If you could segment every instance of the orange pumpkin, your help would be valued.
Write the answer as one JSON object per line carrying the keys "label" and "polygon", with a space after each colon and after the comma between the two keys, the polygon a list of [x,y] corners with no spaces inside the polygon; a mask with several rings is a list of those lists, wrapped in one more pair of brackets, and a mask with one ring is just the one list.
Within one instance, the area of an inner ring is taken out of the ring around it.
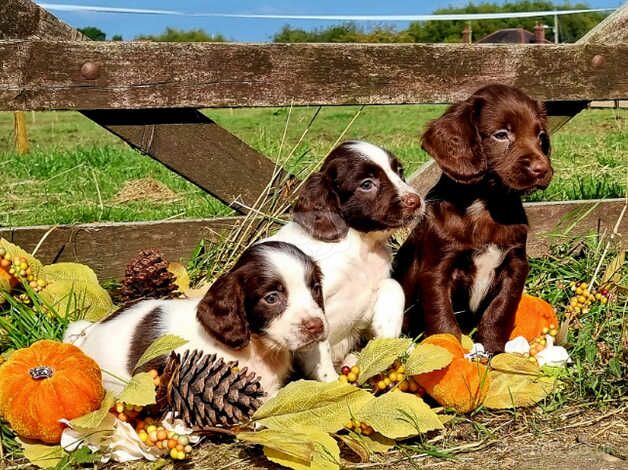
{"label": "orange pumpkin", "polygon": [[516,311],[514,327],[509,339],[513,339],[519,336],[523,336],[529,342],[541,335],[544,328],[550,329],[550,325],[558,326],[558,319],[552,306],[542,299],[524,293]]}
{"label": "orange pumpkin", "polygon": [[459,340],[450,334],[436,334],[427,338],[422,342],[443,347],[452,353],[454,360],[445,368],[427,373],[414,376],[415,381],[433,398],[441,405],[453,408],[459,412],[466,413],[475,409],[483,402],[490,384],[490,378],[487,367],[477,362],[470,361],[465,358],[463,348]]}
{"label": "orange pumpkin", "polygon": [[64,426],[59,420],[63,418],[70,420],[88,413],[99,408],[104,394],[101,371],[96,362],[87,356],[76,346],[48,340],[40,340],[29,347],[15,351],[4,364],[0,365],[0,414],[20,437],[39,440],[51,444],[59,443]]}

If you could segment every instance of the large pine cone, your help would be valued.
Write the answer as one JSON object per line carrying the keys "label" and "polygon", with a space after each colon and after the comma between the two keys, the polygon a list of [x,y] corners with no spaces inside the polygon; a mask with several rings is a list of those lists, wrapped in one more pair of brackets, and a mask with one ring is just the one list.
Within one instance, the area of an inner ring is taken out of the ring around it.
{"label": "large pine cone", "polygon": [[182,355],[172,352],[161,376],[161,384],[157,392],[157,406],[165,411],[174,411],[176,416],[181,418],[187,426],[198,428],[242,424],[246,422],[262,404],[261,398],[265,395],[260,384],[260,378],[253,372],[247,373],[247,367],[239,370],[235,361],[225,363],[222,358],[217,358],[216,354],[205,354],[201,351],[187,351]]}
{"label": "large pine cone", "polygon": [[142,250],[127,266],[125,275],[120,292],[120,297],[123,302],[146,298],[165,298],[174,297],[177,288],[175,275],[168,271],[168,263],[157,249],[150,249],[148,250]]}

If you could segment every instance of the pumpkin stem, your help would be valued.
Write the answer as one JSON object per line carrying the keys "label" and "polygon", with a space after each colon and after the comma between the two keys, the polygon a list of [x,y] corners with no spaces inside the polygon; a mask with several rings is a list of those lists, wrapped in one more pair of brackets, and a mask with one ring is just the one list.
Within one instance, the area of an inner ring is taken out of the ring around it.
{"label": "pumpkin stem", "polygon": [[50,368],[46,366],[39,366],[30,369],[29,372],[31,376],[34,380],[40,380],[44,379],[51,378],[53,374],[53,370]]}

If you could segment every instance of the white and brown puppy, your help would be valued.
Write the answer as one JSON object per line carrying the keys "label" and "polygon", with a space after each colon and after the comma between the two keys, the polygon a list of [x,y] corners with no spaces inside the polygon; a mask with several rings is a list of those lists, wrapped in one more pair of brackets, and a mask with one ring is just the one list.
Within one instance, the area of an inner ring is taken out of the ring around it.
{"label": "white and brown puppy", "polygon": [[402,167],[394,155],[375,145],[360,141],[350,141],[341,144],[327,156],[319,172],[312,175],[304,184],[293,212],[293,220],[270,239],[292,243],[314,259],[323,272],[323,292],[326,316],[329,323],[329,338],[298,353],[297,357],[305,374],[319,380],[330,381],[337,377],[333,364],[339,365],[355,347],[360,337],[398,337],[401,331],[405,301],[403,291],[398,283],[390,278],[391,264],[391,251],[387,243],[393,231],[407,225],[422,213],[422,200],[413,188],[404,182]]}
{"label": "white and brown puppy", "polygon": [[[322,278],[319,267],[299,249],[288,243],[271,241],[253,246],[245,251],[231,271],[221,276],[201,300],[145,300],[118,311],[98,323],[81,321],[70,324],[64,341],[74,343],[108,372],[125,379],[133,374],[135,365],[147,347],[155,340],[164,334],[174,334],[189,341],[178,350],[197,349],[209,353],[214,353],[228,361],[237,359],[241,367],[247,367],[260,375],[262,385],[268,396],[273,396],[284,383],[291,370],[292,352],[316,342],[326,339],[328,331],[323,305],[321,286]],[[106,372],[103,377],[106,388],[118,392],[122,387],[122,383]],[[159,360],[148,365],[144,369],[157,366],[166,359],[164,355]]]}

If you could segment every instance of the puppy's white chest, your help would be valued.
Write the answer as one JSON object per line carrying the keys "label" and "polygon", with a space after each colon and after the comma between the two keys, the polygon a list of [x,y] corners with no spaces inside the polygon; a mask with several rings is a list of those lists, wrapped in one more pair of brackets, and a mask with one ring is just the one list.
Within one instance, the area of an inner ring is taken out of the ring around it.
{"label": "puppy's white chest", "polygon": [[489,244],[484,250],[477,253],[473,258],[474,265],[476,270],[470,294],[469,307],[471,311],[475,312],[486,295],[488,289],[494,280],[496,268],[500,266],[504,258],[505,252],[494,244]]}

